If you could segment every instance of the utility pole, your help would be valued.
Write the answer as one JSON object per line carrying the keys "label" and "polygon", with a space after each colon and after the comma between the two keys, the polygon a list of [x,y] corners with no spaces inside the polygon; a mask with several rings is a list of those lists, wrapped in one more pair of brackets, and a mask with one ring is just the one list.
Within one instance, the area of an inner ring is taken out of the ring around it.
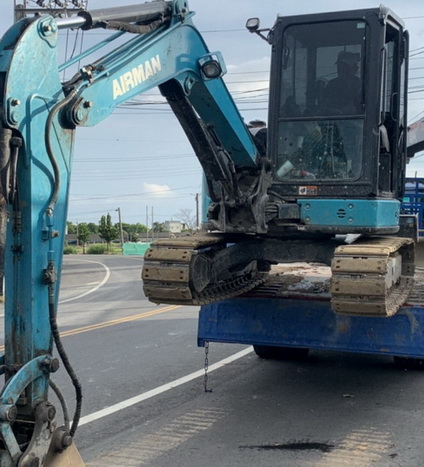
{"label": "utility pole", "polygon": [[196,208],[196,230],[200,229],[199,228],[200,223],[199,222],[199,193],[197,193],[195,194]]}
{"label": "utility pole", "polygon": [[119,222],[120,234],[120,243],[121,241],[122,254],[124,251],[124,243],[123,230],[121,216],[121,211],[119,206],[116,210],[118,213]]}
{"label": "utility pole", "polygon": [[148,243],[149,239],[149,227],[148,220],[149,222],[148,213],[148,206],[146,206],[146,240]]}

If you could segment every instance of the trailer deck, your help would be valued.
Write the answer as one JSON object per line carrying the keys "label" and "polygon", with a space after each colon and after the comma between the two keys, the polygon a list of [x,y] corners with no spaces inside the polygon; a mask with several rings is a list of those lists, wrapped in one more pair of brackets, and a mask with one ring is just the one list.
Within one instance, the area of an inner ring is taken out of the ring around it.
{"label": "trailer deck", "polygon": [[198,336],[198,345],[203,346],[206,341],[249,344],[257,346],[276,346],[380,354],[416,358],[424,358],[424,268],[418,267],[416,272],[414,289],[404,306],[393,317],[369,317],[337,315],[331,310],[329,289],[330,279],[330,268],[317,264],[294,263],[274,266],[267,282],[244,296],[204,306],[200,309]]}

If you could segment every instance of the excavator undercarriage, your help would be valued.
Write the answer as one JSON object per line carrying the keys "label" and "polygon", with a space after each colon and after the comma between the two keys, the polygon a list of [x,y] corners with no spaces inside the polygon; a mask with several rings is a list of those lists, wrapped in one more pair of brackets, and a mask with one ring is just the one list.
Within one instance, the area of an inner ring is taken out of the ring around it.
{"label": "excavator undercarriage", "polygon": [[145,293],[151,302],[190,305],[201,305],[240,295],[251,290],[266,281],[271,264],[304,261],[331,265],[331,300],[333,311],[342,314],[374,316],[392,316],[404,303],[413,284],[414,266],[414,241],[408,238],[392,237],[361,238],[349,245],[334,239],[310,240],[265,238],[250,236],[214,234],[204,234],[180,238],[157,240],[146,253],[142,275]]}
{"label": "excavator undercarriage", "polygon": [[227,248],[225,236],[212,234],[161,240],[157,240],[146,253],[142,275],[145,293],[151,302],[190,305],[201,305],[232,297],[248,291],[260,284],[266,279],[267,268],[261,271],[256,260],[247,262],[242,257],[228,253],[232,247]]}

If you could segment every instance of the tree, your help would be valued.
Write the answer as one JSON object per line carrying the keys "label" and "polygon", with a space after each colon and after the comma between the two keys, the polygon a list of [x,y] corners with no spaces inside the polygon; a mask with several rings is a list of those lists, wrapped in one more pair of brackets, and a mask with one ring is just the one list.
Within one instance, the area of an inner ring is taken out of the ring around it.
{"label": "tree", "polygon": [[83,248],[83,254],[85,254],[86,250],[86,245],[88,241],[89,241],[91,236],[91,232],[87,224],[85,223],[80,223],[78,226],[77,232],[77,236],[78,242]]}
{"label": "tree", "polygon": [[98,232],[98,225],[94,224],[96,223],[91,222],[86,224],[88,225],[87,226],[90,232],[94,234],[97,234]]}
{"label": "tree", "polygon": [[137,242],[135,241],[140,241],[143,235],[147,233],[149,229],[148,228],[146,225],[139,223],[137,223],[133,225],[135,230],[134,231],[132,235],[132,241]]}
{"label": "tree", "polygon": [[178,214],[175,215],[176,218],[181,221],[185,225],[188,230],[192,231],[195,229],[196,225],[196,216],[192,214],[192,210],[190,209],[181,209]]}
{"label": "tree", "polygon": [[110,251],[110,245],[112,241],[119,237],[119,229],[112,224],[110,215],[108,212],[107,216],[102,216],[100,220],[98,229],[99,235],[105,241],[107,245],[107,250]]}
{"label": "tree", "polygon": [[76,234],[77,232],[77,226],[75,226],[72,222],[68,221],[67,222],[67,233],[70,234]]}
{"label": "tree", "polygon": [[135,242],[139,241],[140,237],[143,232],[147,232],[147,227],[142,224],[139,223],[135,224],[122,223],[122,226],[124,231],[128,236],[128,240],[131,242]]}
{"label": "tree", "polygon": [[123,224],[123,229],[127,232],[130,239],[130,241],[135,242],[139,241],[142,236],[142,234],[148,232],[148,228],[145,225],[140,223],[135,223],[137,224]]}
{"label": "tree", "polygon": [[165,231],[165,227],[164,223],[156,222],[154,222],[153,225],[153,232],[163,232]]}
{"label": "tree", "polygon": [[146,225],[139,223],[135,224],[134,225],[136,229],[136,232],[137,234],[144,233],[148,232],[148,229]]}

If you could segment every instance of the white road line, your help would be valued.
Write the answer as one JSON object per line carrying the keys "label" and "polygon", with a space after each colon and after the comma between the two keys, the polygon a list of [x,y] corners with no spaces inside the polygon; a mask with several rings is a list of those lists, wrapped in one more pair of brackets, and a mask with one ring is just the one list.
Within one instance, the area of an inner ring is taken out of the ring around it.
{"label": "white road line", "polygon": [[[161,394],[169,390],[191,381],[204,375],[204,369],[202,369],[197,371],[156,388],[113,405],[83,417],[80,419],[79,426],[81,426],[107,416]],[[208,374],[253,352],[253,347],[249,347],[228,357],[208,367]]]}
{"label": "white road line", "polygon": [[[111,273],[110,269],[104,264],[100,262],[88,260],[70,260],[72,261],[81,262],[85,262],[102,265],[101,266],[106,270],[105,278],[104,276],[103,280],[94,287],[83,293],[75,297],[59,301],[59,304],[61,304],[76,300],[92,293],[96,291],[101,287],[109,280]],[[4,314],[0,314],[0,318],[4,318]],[[92,285],[90,284],[92,283],[88,284],[86,285]]]}
{"label": "white road line", "polygon": [[100,262],[88,260],[74,260],[78,262],[83,262],[97,264],[101,265],[106,271],[105,278],[104,276],[103,280],[94,287],[83,293],[75,297],[59,301],[59,304],[67,303],[68,302],[79,299],[96,291],[101,287],[109,280],[111,273],[110,269],[104,264]]}

